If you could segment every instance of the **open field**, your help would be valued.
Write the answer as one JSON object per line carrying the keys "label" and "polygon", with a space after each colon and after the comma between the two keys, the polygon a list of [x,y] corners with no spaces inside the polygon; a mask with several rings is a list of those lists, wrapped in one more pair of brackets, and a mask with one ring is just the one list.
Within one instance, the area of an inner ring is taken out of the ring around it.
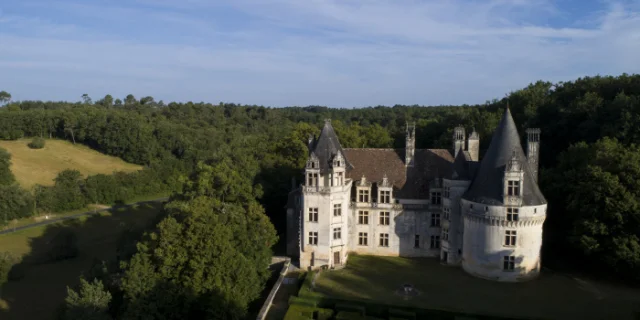
{"label": "open field", "polygon": [[[499,283],[473,277],[467,274],[459,267],[443,266],[435,259],[417,259],[350,255],[347,267],[342,270],[322,272],[316,281],[316,291],[326,295],[338,298],[367,300],[387,304],[501,316],[546,319],[634,319],[633,312],[640,312],[640,290],[572,278],[564,275],[546,272],[537,279],[526,283]],[[421,293],[407,300],[395,292],[405,284],[410,284]]]}
{"label": "open field", "polygon": [[[103,213],[40,227],[36,227],[0,236],[0,250],[23,256],[23,261],[16,266],[24,271],[24,277],[19,280],[9,282],[2,286],[0,304],[0,319],[6,320],[15,319],[53,319],[55,310],[62,302],[66,296],[66,287],[76,285],[81,274],[88,271],[96,259],[103,260],[115,258],[117,244],[124,230],[146,228],[154,224],[161,211],[161,203],[149,203],[141,205],[115,208]],[[54,262],[41,262],[51,250],[51,243],[56,234],[68,230],[73,231],[77,236],[79,253],[76,258]]]}
{"label": "open field", "polygon": [[49,139],[43,149],[30,149],[27,145],[32,139],[21,139],[14,141],[0,141],[0,147],[5,148],[12,156],[12,164],[11,169],[20,185],[28,189],[36,184],[47,185],[53,185],[53,180],[58,173],[66,169],[78,169],[84,176],[102,173],[110,174],[117,170],[127,172],[140,170],[141,166],[128,163],[119,158],[106,155],[82,145],[61,140]]}

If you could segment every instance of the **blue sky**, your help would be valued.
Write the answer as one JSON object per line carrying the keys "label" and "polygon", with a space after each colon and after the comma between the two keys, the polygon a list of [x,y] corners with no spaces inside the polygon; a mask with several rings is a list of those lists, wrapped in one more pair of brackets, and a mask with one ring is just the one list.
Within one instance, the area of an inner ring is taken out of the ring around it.
{"label": "blue sky", "polygon": [[108,93],[121,98],[132,92],[137,97],[152,95],[156,100],[224,102],[278,106],[326,105],[332,107],[359,107],[375,105],[414,104],[428,105],[478,103],[497,98],[537,80],[562,81],[598,74],[640,73],[640,1],[540,0],[196,0],[0,0],[0,89],[10,92],[15,100],[36,99],[77,101],[84,92],[96,100]]}

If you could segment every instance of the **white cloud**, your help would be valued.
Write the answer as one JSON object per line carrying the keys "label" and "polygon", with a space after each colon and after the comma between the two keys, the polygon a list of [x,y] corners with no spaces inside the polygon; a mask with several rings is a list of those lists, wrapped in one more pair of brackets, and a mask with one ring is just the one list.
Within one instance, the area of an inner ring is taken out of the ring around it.
{"label": "white cloud", "polygon": [[[133,92],[137,95],[152,95],[160,99],[223,101],[283,106],[292,105],[324,104],[337,107],[403,103],[434,104],[481,103],[538,80],[570,80],[578,76],[640,72],[640,17],[636,8],[615,2],[603,10],[595,8],[587,15],[572,17],[573,24],[553,25],[544,18],[566,17],[570,14],[546,0],[440,1],[394,0],[240,0],[213,3],[205,0],[149,2],[138,0],[145,8],[68,4],[61,6],[75,15],[114,24],[142,21],[131,28],[147,28],[152,38],[134,37],[82,23],[55,24],[40,17],[16,17],[0,14],[0,70],[13,74],[24,72],[34,76],[34,83],[52,78],[51,72],[82,88],[61,86],[56,89],[56,98],[75,99],[79,92],[94,90],[92,95]],[[21,82],[12,83],[9,77],[0,77],[0,87],[8,89],[17,98],[53,98],[30,90],[23,74]],[[153,34],[154,28],[167,28],[181,35],[180,39]],[[236,13],[241,21],[220,21],[220,10]],[[2,26],[23,27],[21,34],[4,32]]]}

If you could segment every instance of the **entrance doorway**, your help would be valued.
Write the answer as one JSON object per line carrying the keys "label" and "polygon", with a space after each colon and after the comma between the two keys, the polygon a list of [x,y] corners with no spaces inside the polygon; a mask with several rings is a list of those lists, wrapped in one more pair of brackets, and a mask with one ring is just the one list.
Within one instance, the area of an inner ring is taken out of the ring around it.
{"label": "entrance doorway", "polygon": [[334,252],[334,257],[333,262],[334,260],[334,265],[340,265],[341,263],[340,256],[340,252]]}

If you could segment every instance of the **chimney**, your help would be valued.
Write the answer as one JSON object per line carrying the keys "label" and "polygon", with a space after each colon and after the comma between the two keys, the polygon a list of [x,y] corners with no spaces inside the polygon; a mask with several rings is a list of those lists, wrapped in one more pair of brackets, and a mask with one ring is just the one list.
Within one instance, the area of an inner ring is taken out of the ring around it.
{"label": "chimney", "polygon": [[537,184],[538,179],[539,163],[539,156],[540,138],[541,130],[538,128],[530,128],[526,130],[527,138],[527,159],[534,178]]}
{"label": "chimney", "polygon": [[405,166],[410,167],[414,166],[415,144],[415,122],[410,125],[407,121],[406,126],[406,133],[405,156]]}

